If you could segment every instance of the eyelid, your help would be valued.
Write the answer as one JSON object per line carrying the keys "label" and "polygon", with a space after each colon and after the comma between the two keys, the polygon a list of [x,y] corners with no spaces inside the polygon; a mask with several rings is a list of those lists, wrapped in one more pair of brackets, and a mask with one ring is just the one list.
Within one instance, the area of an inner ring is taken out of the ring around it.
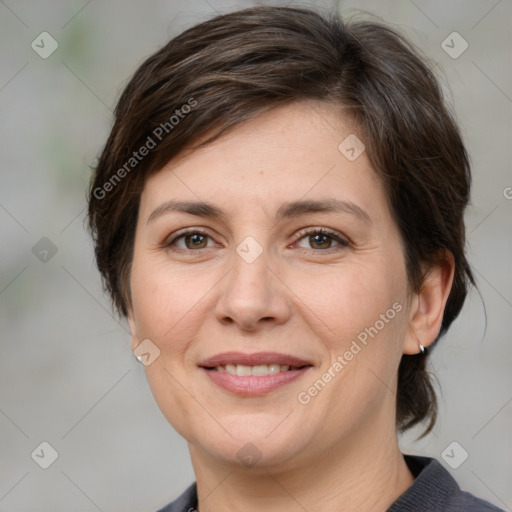
{"label": "eyelid", "polygon": [[[316,227],[310,227],[304,228],[295,234],[296,241],[293,243],[295,244],[308,236],[319,234],[325,235],[330,237],[343,247],[347,247],[351,245],[351,241],[347,237],[336,231],[325,227],[320,226]],[[181,229],[167,237],[162,244],[162,248],[170,248],[177,240],[187,236],[188,235],[199,234],[208,237],[217,244],[208,229],[202,228],[189,227]],[[328,252],[337,246],[326,249],[301,248],[307,251],[311,251],[317,253]],[[205,248],[193,249],[185,249],[177,248],[175,249],[189,252],[194,252],[210,248],[212,247],[203,247]]]}
{"label": "eyelid", "polygon": [[[199,234],[208,237],[215,242],[214,238],[208,229],[202,228],[188,227],[190,228],[184,228],[173,233],[165,238],[161,245],[162,248],[168,248],[178,240],[188,235]],[[176,248],[176,250],[180,250],[192,252],[194,250],[186,249]],[[202,248],[205,249],[212,247]]]}
{"label": "eyelid", "polygon": [[[304,238],[309,235],[320,234],[325,235],[330,237],[340,244],[343,247],[349,247],[352,243],[347,237],[340,233],[336,231],[329,228],[319,226],[317,227],[312,227],[304,228],[295,235],[298,239],[296,243]],[[331,247],[327,249],[309,249],[310,251],[319,252],[328,252],[336,247]]]}

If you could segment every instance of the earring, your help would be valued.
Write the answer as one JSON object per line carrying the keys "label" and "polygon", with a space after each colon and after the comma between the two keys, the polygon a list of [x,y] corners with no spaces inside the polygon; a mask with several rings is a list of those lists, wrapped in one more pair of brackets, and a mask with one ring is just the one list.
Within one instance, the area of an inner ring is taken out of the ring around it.
{"label": "earring", "polygon": [[422,354],[425,354],[425,348],[420,342],[419,347]]}
{"label": "earring", "polygon": [[142,360],[141,356],[137,355],[138,354],[133,353],[134,356],[139,363],[143,362],[142,361]]}

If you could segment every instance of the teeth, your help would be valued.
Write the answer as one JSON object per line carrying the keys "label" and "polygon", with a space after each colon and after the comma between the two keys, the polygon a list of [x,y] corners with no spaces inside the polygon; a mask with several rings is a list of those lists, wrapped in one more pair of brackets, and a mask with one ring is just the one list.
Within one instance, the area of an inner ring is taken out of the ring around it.
{"label": "teeth", "polygon": [[241,365],[237,365],[236,368],[236,375],[239,376],[250,376],[252,373],[252,368],[249,366]]}
{"label": "teeth", "polygon": [[268,365],[268,373],[271,374],[279,373],[280,371],[280,365],[274,364],[270,364],[272,365]]}
{"label": "teeth", "polygon": [[268,374],[269,373],[269,369],[267,365],[258,365],[252,367],[252,371],[251,374],[253,375],[260,376],[264,376]]}
{"label": "teeth", "polygon": [[271,374],[275,374],[281,372],[285,372],[290,370],[290,366],[288,365],[270,364],[272,365],[258,365],[254,366],[240,365],[226,364],[228,365],[220,365],[214,368],[216,371],[225,372],[232,375],[243,376],[248,376],[252,375],[257,376],[265,376]]}

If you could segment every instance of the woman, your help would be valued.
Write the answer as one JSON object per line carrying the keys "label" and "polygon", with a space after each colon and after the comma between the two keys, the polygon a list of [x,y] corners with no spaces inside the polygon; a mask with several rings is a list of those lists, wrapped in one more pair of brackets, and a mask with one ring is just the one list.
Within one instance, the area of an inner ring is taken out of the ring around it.
{"label": "woman", "polygon": [[427,355],[460,312],[473,277],[465,256],[463,215],[470,193],[470,170],[466,150],[434,76],[411,46],[390,28],[371,22],[349,23],[301,9],[261,7],[220,16],[189,29],[142,63],[117,103],[115,122],[97,166],[90,191],[89,216],[99,270],[119,312],[129,320],[134,354],[144,365],[152,393],[166,419],[187,440],[197,481],[163,511],[279,510],[294,511],[488,511],[500,509],[462,490],[436,459],[401,454],[396,434],[426,421],[428,433],[436,420],[436,397],[426,370]]}

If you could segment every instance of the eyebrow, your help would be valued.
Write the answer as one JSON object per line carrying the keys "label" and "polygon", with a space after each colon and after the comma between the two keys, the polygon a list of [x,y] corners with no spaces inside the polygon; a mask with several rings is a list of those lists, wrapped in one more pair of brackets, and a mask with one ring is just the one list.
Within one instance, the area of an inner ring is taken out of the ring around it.
{"label": "eyebrow", "polygon": [[[368,213],[356,204],[350,201],[340,200],[332,198],[315,200],[301,200],[285,203],[278,208],[276,215],[276,222],[312,213],[337,213],[341,212],[353,215],[367,224],[371,224],[372,220]],[[226,213],[218,207],[210,203],[204,202],[180,201],[170,200],[158,206],[148,217],[147,223],[163,215],[173,212],[180,212],[203,217],[226,221]]]}

